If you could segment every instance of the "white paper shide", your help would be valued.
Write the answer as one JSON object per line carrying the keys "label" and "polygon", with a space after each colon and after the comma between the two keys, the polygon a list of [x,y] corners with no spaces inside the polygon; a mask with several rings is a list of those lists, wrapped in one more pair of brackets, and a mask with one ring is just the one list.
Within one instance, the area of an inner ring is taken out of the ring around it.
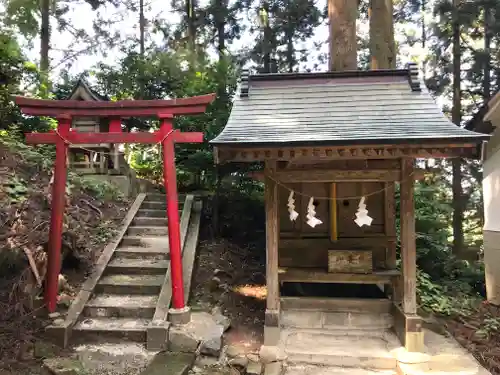
{"label": "white paper shide", "polygon": [[362,197],[360,201],[358,206],[358,210],[355,215],[356,215],[355,223],[360,227],[364,225],[370,226],[373,220],[374,219],[369,216],[368,215],[368,210],[366,209],[365,198],[366,197]]}
{"label": "white paper shide", "polygon": [[294,221],[298,218],[299,214],[296,210],[295,212],[295,206],[294,193],[292,190],[288,198],[288,202],[287,206],[288,206],[289,217],[291,221]]}
{"label": "white paper shide", "polygon": [[307,224],[313,228],[318,225],[322,224],[322,221],[317,218],[316,217],[316,213],[314,203],[314,199],[315,198],[311,197],[308,204],[307,209]]}

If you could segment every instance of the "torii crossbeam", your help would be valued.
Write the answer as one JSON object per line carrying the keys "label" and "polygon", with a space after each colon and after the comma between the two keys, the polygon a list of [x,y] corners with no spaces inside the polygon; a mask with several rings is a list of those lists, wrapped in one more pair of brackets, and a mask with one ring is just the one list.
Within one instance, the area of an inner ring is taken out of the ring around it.
{"label": "torii crossbeam", "polygon": [[[25,115],[55,117],[58,121],[57,130],[46,133],[26,133],[26,143],[31,144],[56,144],[56,155],[52,193],[51,219],[48,249],[48,265],[45,288],[45,300],[49,312],[55,311],[57,302],[58,282],[61,260],[61,241],[63,225],[67,171],[66,157],[69,144],[129,143],[152,144],[161,143],[163,151],[163,168],[166,192],[168,226],[172,285],[172,304],[174,309],[180,311],[186,309],[184,298],[180,233],[174,143],[203,143],[203,133],[199,132],[183,133],[172,128],[174,115],[200,114],[205,112],[206,108],[215,98],[215,94],[169,100],[130,100],[111,102],[97,102],[66,100],[45,100],[20,97],[15,97],[15,101]],[[154,132],[121,133],[121,117],[158,117],[161,121],[160,131]],[[71,131],[72,118],[77,117],[106,117],[110,119],[109,133],[83,133]]]}

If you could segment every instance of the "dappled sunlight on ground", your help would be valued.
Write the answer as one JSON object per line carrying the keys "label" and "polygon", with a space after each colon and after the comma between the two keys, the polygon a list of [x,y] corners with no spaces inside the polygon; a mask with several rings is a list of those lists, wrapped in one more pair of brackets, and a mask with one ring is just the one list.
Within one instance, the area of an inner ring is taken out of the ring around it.
{"label": "dappled sunlight on ground", "polygon": [[252,297],[259,300],[265,300],[267,295],[267,290],[266,286],[262,285],[239,285],[241,286],[236,286],[233,290],[234,292],[244,296],[247,297]]}

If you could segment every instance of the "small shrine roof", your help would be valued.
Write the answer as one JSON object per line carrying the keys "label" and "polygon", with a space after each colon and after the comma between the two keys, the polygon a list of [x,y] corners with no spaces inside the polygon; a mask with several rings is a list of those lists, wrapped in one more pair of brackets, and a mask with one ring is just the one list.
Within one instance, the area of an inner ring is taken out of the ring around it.
{"label": "small shrine roof", "polygon": [[82,100],[105,101],[109,101],[109,98],[107,96],[101,95],[91,88],[88,84],[83,77],[80,77],[77,82],[73,88],[71,94],[65,99],[70,100],[78,100],[78,99]]}
{"label": "small shrine roof", "polygon": [[437,142],[480,143],[490,136],[457,127],[443,114],[424,85],[420,82],[416,65],[409,64],[408,69],[314,73],[265,74],[255,75],[242,74],[239,89],[239,95],[235,98],[230,116],[225,128],[211,143],[218,146],[292,146],[321,144],[328,145],[429,143]]}

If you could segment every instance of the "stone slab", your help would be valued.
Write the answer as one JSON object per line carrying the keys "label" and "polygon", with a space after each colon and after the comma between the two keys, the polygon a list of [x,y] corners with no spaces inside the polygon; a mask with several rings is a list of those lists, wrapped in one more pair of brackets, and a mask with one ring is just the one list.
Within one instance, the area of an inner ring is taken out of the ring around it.
{"label": "stone slab", "polygon": [[78,346],[74,348],[76,355],[89,373],[93,375],[116,375],[120,374],[133,375],[139,374],[151,361],[158,352],[156,351],[149,351],[145,349],[144,345],[137,343],[125,343],[110,343],[88,344]]}
{"label": "stone slab", "polygon": [[342,312],[303,310],[285,310],[281,312],[281,325],[286,328],[318,329],[322,328],[326,330],[333,330],[358,329],[388,329],[392,327],[394,323],[393,318],[390,313],[369,313],[347,312]]}
{"label": "stone slab", "polygon": [[270,363],[265,365],[264,374],[265,375],[281,375],[283,372],[283,367],[282,362],[273,362],[275,363]]}
{"label": "stone slab", "polygon": [[188,324],[175,326],[171,325],[169,333],[169,351],[195,352],[200,344],[200,349],[202,354],[216,356],[220,353],[221,345],[221,340],[224,330],[224,326],[217,323],[216,319],[211,314],[204,312],[194,312],[191,316],[191,320]]}
{"label": "stone slab", "polygon": [[148,350],[168,350],[168,336],[170,325],[170,323],[166,321],[153,321],[148,324],[147,330],[147,341],[146,345]]}
{"label": "stone slab", "polygon": [[396,359],[392,352],[400,347],[397,337],[390,332],[375,333],[368,331],[356,331],[357,335],[348,331],[335,333],[317,330],[311,331],[283,331],[282,340],[282,345],[290,363],[303,363],[333,366],[354,367],[380,369],[396,369]]}
{"label": "stone slab", "polygon": [[187,374],[194,362],[195,358],[194,354],[182,353],[178,353],[162,352],[158,353],[147,367],[140,375],[183,375]]}
{"label": "stone slab", "polygon": [[43,365],[42,369],[45,374],[56,375],[87,375],[88,373],[84,368],[82,363],[79,360],[70,358],[51,358],[43,360]]}
{"label": "stone slab", "polygon": [[247,375],[261,375],[262,373],[262,364],[259,362],[254,362],[250,361],[247,367],[246,372]]}
{"label": "stone slab", "polygon": [[289,367],[285,370],[284,375],[396,375],[396,372],[393,370],[375,370],[356,368],[330,367],[328,367],[309,365],[296,365]]}

